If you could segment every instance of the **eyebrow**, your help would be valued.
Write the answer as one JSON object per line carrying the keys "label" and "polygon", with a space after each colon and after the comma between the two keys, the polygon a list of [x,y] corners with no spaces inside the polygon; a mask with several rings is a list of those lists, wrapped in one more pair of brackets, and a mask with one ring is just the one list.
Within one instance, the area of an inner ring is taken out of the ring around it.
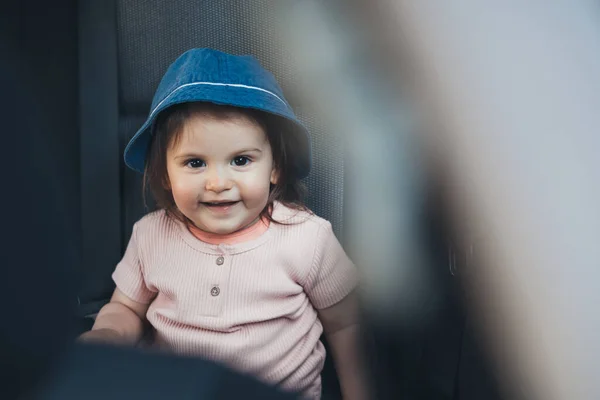
{"label": "eyebrow", "polygon": [[[183,153],[185,154],[178,155],[173,158],[177,160],[180,159],[189,159],[194,158],[203,159],[206,157],[198,153]],[[240,154],[256,152],[256,153],[260,153],[264,152],[261,149],[257,148],[245,148],[247,149],[242,149],[235,152],[232,154]]]}
{"label": "eyebrow", "polygon": [[202,159],[205,157],[197,153],[186,153],[184,154],[178,155],[173,158],[177,160],[180,159],[190,159],[195,158]]}
{"label": "eyebrow", "polygon": [[249,153],[254,152],[262,153],[262,150],[258,148],[250,148],[246,149],[243,149],[235,152],[235,154],[245,153]]}

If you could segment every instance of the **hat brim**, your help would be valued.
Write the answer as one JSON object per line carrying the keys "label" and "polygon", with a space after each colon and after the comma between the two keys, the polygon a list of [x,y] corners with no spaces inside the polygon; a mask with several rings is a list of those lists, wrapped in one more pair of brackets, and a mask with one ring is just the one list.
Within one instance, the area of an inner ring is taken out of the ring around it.
{"label": "hat brim", "polygon": [[151,138],[153,125],[160,112],[176,104],[191,102],[209,102],[217,104],[260,110],[278,117],[284,135],[289,135],[290,148],[295,152],[295,169],[299,180],[305,177],[310,173],[311,161],[311,151],[309,133],[302,123],[297,119],[289,106],[279,98],[267,91],[239,85],[223,85],[199,84],[181,88],[182,89],[173,92],[159,103],[151,112],[148,118],[128,143],[124,152],[124,160],[127,166],[136,171],[143,173],[149,144]]}

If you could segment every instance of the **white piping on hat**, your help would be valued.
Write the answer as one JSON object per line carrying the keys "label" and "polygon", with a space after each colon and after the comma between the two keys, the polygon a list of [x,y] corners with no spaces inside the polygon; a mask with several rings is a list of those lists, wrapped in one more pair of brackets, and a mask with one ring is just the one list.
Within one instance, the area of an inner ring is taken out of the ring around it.
{"label": "white piping on hat", "polygon": [[150,118],[154,114],[159,107],[176,92],[181,89],[189,86],[198,85],[226,86],[246,88],[249,89],[258,90],[269,94],[273,96],[283,103],[283,104],[287,106],[284,100],[283,100],[278,96],[270,91],[259,87],[250,86],[241,84],[233,84],[210,82],[191,82],[193,83],[184,84],[176,88],[168,95],[154,108],[150,114]]}

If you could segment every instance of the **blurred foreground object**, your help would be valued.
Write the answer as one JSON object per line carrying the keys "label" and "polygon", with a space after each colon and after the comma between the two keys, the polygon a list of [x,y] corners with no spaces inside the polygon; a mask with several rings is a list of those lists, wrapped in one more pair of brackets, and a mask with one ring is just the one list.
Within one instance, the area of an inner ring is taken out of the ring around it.
{"label": "blurred foreground object", "polygon": [[[386,316],[390,320],[413,318],[409,303],[428,289],[420,280],[420,252],[410,233],[414,225],[411,212],[419,197],[416,150],[423,149],[424,170],[433,169],[447,181],[453,220],[465,245],[474,244],[480,264],[465,275],[466,290],[473,296],[472,306],[503,380],[503,392],[510,399],[600,399],[600,385],[595,376],[600,369],[600,314],[594,309],[600,302],[600,246],[596,246],[600,229],[600,112],[600,12],[596,1],[515,2],[465,1],[459,3],[428,0],[417,2],[397,1],[332,2],[326,8],[313,1],[298,2],[290,11],[290,26],[312,26],[309,33],[288,36],[288,44],[298,49],[298,60],[310,84],[302,94],[312,102],[333,129],[344,130],[354,173],[349,183],[356,206],[348,213],[352,254],[365,273],[364,293],[368,312]],[[403,81],[419,111],[424,132],[418,145],[395,123],[400,107],[394,92]],[[350,14],[360,15],[364,23],[349,29],[344,24]],[[372,73],[376,61],[387,65],[388,75]]]}

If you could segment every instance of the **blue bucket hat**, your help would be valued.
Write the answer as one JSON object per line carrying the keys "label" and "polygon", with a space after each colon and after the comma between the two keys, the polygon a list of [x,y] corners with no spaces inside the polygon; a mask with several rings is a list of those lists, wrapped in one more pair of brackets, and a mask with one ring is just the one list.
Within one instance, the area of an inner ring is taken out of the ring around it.
{"label": "blue bucket hat", "polygon": [[296,175],[301,179],[308,175],[311,165],[310,139],[308,131],[295,115],[292,109],[285,99],[282,91],[273,75],[262,67],[253,56],[236,56],[208,48],[190,49],[181,55],[169,66],[158,87],[154,96],[149,115],[145,122],[129,142],[124,151],[124,159],[127,166],[143,174],[154,123],[160,112],[176,104],[191,102],[205,102],[259,110],[273,115],[279,120],[277,125],[283,135],[290,135],[285,139],[290,149],[294,151],[295,169]]}

